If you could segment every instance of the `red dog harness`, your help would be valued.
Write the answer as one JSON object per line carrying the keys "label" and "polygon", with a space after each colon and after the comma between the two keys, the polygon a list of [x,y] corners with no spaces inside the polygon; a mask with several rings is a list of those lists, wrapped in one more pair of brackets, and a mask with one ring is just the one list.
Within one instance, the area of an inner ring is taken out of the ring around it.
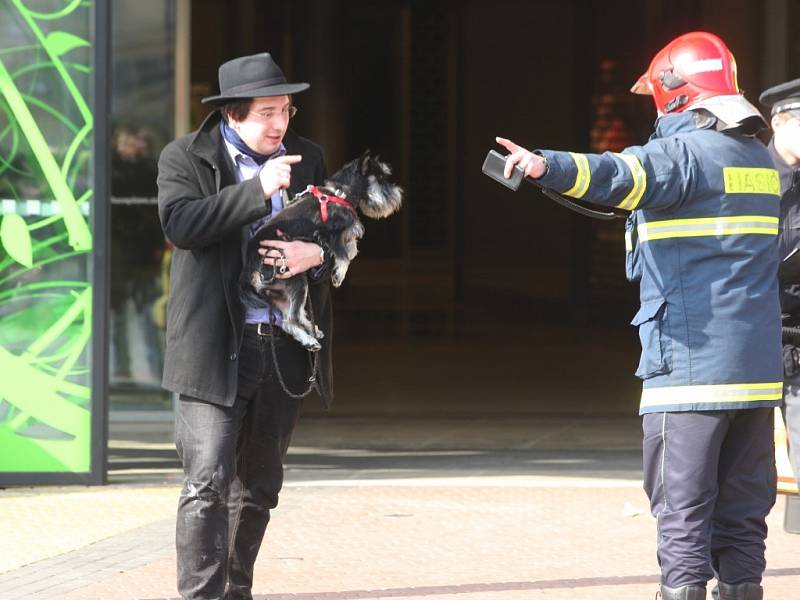
{"label": "red dog harness", "polygon": [[307,189],[312,195],[318,199],[320,205],[321,219],[323,223],[327,222],[328,216],[328,203],[331,202],[345,206],[355,211],[353,205],[345,199],[340,197],[323,193],[317,186],[309,185]]}

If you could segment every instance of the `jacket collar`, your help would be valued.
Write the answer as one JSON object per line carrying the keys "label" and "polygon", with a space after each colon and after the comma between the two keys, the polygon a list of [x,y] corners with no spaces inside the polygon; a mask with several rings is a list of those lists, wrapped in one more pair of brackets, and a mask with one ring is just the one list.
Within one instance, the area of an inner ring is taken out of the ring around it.
{"label": "jacket collar", "polygon": [[220,112],[215,110],[208,115],[198,129],[192,136],[189,144],[186,150],[204,159],[213,165],[218,166],[222,158],[221,151],[224,146],[221,133],[219,129],[219,123],[222,117]]}
{"label": "jacket collar", "polygon": [[714,125],[714,119],[707,120],[700,125],[696,119],[695,113],[691,111],[686,111],[681,113],[665,115],[658,118],[655,125],[655,130],[650,139],[666,138],[679,133],[683,133],[700,129],[704,129]]}

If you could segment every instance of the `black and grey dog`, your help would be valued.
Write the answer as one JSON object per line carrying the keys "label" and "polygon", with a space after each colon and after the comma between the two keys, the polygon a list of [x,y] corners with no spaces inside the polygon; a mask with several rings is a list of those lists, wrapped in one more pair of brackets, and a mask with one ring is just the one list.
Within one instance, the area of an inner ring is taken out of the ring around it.
{"label": "black and grey dog", "polygon": [[396,212],[402,204],[402,188],[388,181],[391,168],[367,151],[360,157],[346,164],[319,188],[312,186],[292,199],[285,208],[258,230],[248,244],[246,263],[240,281],[241,297],[246,308],[274,307],[282,312],[282,328],[310,351],[319,351],[322,333],[311,321],[306,313],[308,281],[304,273],[284,279],[275,278],[275,266],[265,264],[258,250],[262,240],[279,239],[278,229],[284,235],[280,239],[310,241],[320,244],[333,259],[331,282],[336,287],[341,286],[351,261],[357,255],[357,243],[364,233],[364,227],[357,214],[357,210],[370,218],[384,218]]}

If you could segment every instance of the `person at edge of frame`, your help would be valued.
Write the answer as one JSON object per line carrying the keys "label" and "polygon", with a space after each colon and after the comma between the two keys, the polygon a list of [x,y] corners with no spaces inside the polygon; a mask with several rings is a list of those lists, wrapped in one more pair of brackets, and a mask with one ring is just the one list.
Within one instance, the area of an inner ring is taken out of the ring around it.
{"label": "person at edge of frame", "polygon": [[331,264],[330,254],[316,244],[299,241],[266,241],[274,250],[261,249],[265,263],[274,265],[279,279],[306,272],[312,282],[310,293],[316,323],[325,333],[313,378],[310,357],[304,348],[280,328],[280,313],[265,309],[246,312],[237,289],[247,243],[258,227],[282,208],[282,191],[295,195],[310,184],[322,184],[326,174],[321,147],[289,130],[289,121],[296,111],[292,96],[311,87],[306,83],[289,83],[269,53],[262,53],[229,60],[219,67],[220,94],[202,99],[214,108],[197,130],[166,145],[159,158],[159,215],[166,238],[174,245],[167,306],[166,343],[163,386],[179,395],[175,429],[176,445],[185,475],[177,512],[176,537],[178,591],[185,600],[251,600],[254,564],[283,481],[283,463],[301,408],[301,399],[291,396],[314,383],[326,406],[331,404],[331,348],[332,314],[328,281]]}
{"label": "person at edge of frame", "polygon": [[507,139],[496,138],[509,152],[504,175],[508,176],[516,164],[541,185],[576,199],[631,211],[626,223],[626,268],[628,280],[639,282],[641,306],[631,323],[638,327],[642,352],[636,375],[643,380],[642,397],[644,483],[658,527],[657,556],[661,570],[660,597],[666,600],[698,600],[706,598],[708,580],[716,576],[718,584],[711,594],[722,600],[761,600],[765,558],[766,518],[776,499],[773,423],[774,408],[782,403],[781,328],[776,272],[780,184],[766,146],[753,136],[766,125],[759,111],[744,98],[737,85],[735,58],[721,39],[708,32],[691,32],[678,37],[658,52],[631,92],[652,95],[658,114],[653,135],[645,145],[629,147],[620,153],[589,154],[546,150],[529,151]]}
{"label": "person at edge of frame", "polygon": [[[771,125],[773,132],[768,148],[780,176],[781,192],[781,226],[779,236],[779,258],[783,260],[800,250],[800,79],[795,79],[766,89],[760,96],[758,101],[771,110]],[[798,336],[789,335],[784,341],[783,347],[785,416],[791,462],[796,481],[800,482],[800,347],[800,340]],[[784,325],[791,327],[800,327],[800,280],[781,286],[780,294]]]}

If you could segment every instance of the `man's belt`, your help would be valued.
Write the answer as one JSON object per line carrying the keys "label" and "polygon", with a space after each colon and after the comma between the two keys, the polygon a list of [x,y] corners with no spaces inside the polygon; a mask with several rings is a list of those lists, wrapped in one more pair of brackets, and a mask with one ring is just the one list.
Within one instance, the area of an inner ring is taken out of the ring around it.
{"label": "man's belt", "polygon": [[286,337],[288,334],[280,327],[276,325],[269,326],[271,325],[266,322],[259,322],[257,323],[246,323],[246,328],[253,330],[258,335],[264,337]]}

